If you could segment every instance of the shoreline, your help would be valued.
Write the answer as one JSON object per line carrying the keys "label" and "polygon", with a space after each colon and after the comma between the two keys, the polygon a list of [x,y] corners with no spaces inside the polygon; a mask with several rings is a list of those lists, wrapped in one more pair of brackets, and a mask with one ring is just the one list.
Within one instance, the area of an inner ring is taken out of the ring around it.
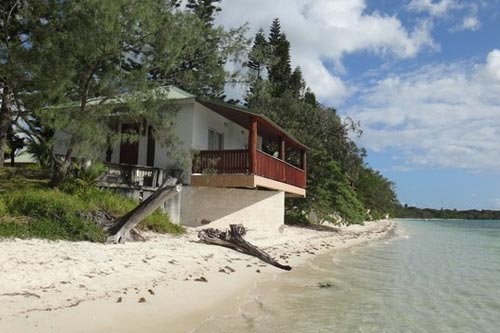
{"label": "shoreline", "polygon": [[[75,243],[60,241],[53,242],[42,240],[0,240],[0,268],[4,273],[0,278],[0,301],[4,305],[0,311],[0,330],[16,332],[48,332],[61,331],[84,332],[134,332],[140,330],[151,332],[164,332],[167,326],[169,331],[184,332],[192,331],[210,317],[230,314],[257,283],[286,273],[257,259],[226,248],[196,242],[198,229],[193,227],[183,236],[156,235],[144,243],[128,243],[114,246],[81,242]],[[366,222],[364,226],[354,225],[340,228],[339,232],[328,232],[284,226],[281,233],[249,229],[245,239],[262,248],[281,263],[287,263],[293,267],[306,263],[314,256],[349,247],[385,237],[395,224],[393,219],[375,222]]]}

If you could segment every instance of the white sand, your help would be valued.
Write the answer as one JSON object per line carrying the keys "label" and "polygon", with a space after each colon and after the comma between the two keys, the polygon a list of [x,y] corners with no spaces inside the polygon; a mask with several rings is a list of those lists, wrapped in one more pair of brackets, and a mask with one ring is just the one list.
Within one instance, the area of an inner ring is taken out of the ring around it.
{"label": "white sand", "polygon": [[[210,316],[231,313],[239,300],[255,283],[281,271],[256,259],[222,247],[197,243],[197,229],[190,229],[186,235],[178,237],[156,235],[144,243],[129,243],[122,245],[106,245],[81,242],[30,240],[18,240],[0,241],[0,332],[166,332],[188,332]],[[289,263],[292,267],[303,263],[314,255],[384,237],[393,225],[393,221],[367,222],[364,226],[343,227],[339,233],[322,232],[285,226],[281,233],[272,234],[267,231],[250,230],[245,238],[254,244],[263,248],[281,263]],[[203,277],[209,282],[195,281]],[[142,297],[146,302],[139,302]]]}

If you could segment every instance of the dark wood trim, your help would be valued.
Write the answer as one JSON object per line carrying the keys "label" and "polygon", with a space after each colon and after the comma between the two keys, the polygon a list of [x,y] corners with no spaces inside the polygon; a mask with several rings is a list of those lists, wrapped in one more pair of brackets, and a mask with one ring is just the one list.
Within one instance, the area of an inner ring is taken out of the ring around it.
{"label": "dark wood trim", "polygon": [[153,128],[152,126],[148,126],[147,133],[148,133],[147,146],[147,163],[146,161],[147,166],[154,167],[155,159],[155,141],[154,137]]}
{"label": "dark wood trim", "polygon": [[122,139],[121,140],[119,161],[121,164],[136,165],[138,164],[139,150],[139,141],[132,141],[128,138],[124,138],[122,135],[139,134],[140,124],[136,123],[123,123],[121,126]]}
{"label": "dark wood trim", "polygon": [[285,139],[282,137],[280,137],[279,140],[280,147],[279,149],[279,153],[278,158],[284,161],[285,161],[285,156],[286,156],[285,152],[286,150],[285,143]]}
{"label": "dark wood trim", "polygon": [[307,154],[305,150],[302,150],[301,153],[301,167],[304,172],[307,172]]}
{"label": "dark wood trim", "polygon": [[248,141],[249,161],[249,170],[250,174],[255,174],[257,167],[257,132],[258,130],[257,117],[251,115],[250,120],[249,137]]}

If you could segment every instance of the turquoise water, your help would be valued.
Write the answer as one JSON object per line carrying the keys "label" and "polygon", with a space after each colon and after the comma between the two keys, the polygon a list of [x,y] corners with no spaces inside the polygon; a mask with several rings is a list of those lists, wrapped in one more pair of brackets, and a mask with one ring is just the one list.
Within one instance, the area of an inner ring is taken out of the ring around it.
{"label": "turquoise water", "polygon": [[[241,308],[238,314],[207,321],[194,332],[363,332],[500,332],[500,221],[417,221],[405,220],[398,222],[392,236],[365,246],[350,249],[319,257],[309,264],[295,268],[292,272],[279,275],[276,280],[260,284],[249,296],[248,302]],[[318,284],[330,284],[329,288],[319,288]]]}

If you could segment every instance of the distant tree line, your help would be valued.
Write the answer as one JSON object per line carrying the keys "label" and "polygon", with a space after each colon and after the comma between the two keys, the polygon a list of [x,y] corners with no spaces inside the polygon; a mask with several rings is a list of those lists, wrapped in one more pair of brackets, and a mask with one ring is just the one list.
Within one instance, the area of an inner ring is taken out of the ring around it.
{"label": "distant tree line", "polygon": [[494,210],[478,210],[474,209],[468,210],[446,209],[419,208],[405,205],[397,207],[394,211],[395,217],[400,218],[430,219],[434,218],[439,219],[459,219],[482,220],[500,220],[500,211]]}

